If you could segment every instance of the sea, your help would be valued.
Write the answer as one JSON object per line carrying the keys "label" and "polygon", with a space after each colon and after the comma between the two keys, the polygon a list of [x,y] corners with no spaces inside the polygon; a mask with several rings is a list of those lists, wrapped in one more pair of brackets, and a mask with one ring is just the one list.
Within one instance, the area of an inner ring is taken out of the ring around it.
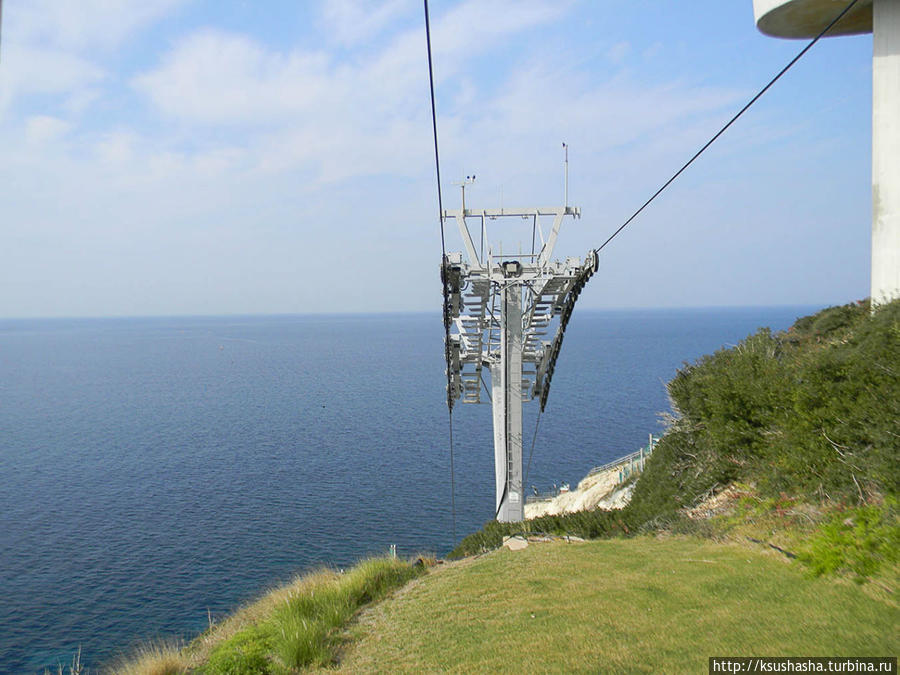
{"label": "sea", "polygon": [[[452,472],[441,315],[427,314],[0,320],[0,673],[39,673],[69,662],[80,647],[83,665],[93,670],[153,640],[186,640],[271,587],[318,566],[341,568],[395,545],[400,556],[445,555],[464,535],[481,527],[495,514],[491,406],[458,404],[452,413]],[[576,311],[570,321],[534,446],[526,487],[544,491],[564,482],[577,483],[591,468],[635,450],[664,430],[660,415],[670,411],[665,385],[685,363],[738,341],[761,326],[781,330],[816,307]],[[526,403],[523,436],[529,453],[539,403]]]}

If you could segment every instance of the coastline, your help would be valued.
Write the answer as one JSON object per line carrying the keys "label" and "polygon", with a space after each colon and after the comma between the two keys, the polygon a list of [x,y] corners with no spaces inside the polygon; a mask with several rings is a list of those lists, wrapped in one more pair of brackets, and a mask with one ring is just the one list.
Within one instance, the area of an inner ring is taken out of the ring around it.
{"label": "coastline", "polygon": [[598,472],[593,472],[580,481],[574,490],[563,492],[552,498],[527,502],[525,506],[525,520],[547,515],[556,515],[598,508],[605,510],[621,509],[630,501],[634,486],[634,481],[623,485],[621,464]]}

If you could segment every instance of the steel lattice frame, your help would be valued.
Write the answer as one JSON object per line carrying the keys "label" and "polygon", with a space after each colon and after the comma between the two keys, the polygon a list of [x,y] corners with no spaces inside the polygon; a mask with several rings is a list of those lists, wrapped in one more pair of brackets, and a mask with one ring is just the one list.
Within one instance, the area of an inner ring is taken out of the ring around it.
{"label": "steel lattice frame", "polygon": [[[544,410],[555,365],[574,304],[585,284],[598,268],[597,252],[591,251],[584,261],[571,257],[561,261],[550,260],[565,216],[580,217],[580,209],[572,207],[484,210],[466,210],[464,204],[461,210],[445,210],[442,215],[457,222],[468,260],[464,262],[462,253],[449,253],[442,268],[450,290],[444,316],[451,328],[447,353],[449,380],[448,403],[482,403],[482,388],[488,390],[482,373],[486,367],[491,371],[491,399],[494,415],[497,519],[507,521],[523,520],[524,494],[522,483],[521,403],[538,398]],[[515,218],[528,220],[540,235],[541,249],[528,254],[508,257],[493,253],[488,245],[487,254],[479,256],[467,225],[469,218],[480,219],[483,252],[488,222],[502,218]],[[545,241],[540,220],[552,216],[552,226]]]}

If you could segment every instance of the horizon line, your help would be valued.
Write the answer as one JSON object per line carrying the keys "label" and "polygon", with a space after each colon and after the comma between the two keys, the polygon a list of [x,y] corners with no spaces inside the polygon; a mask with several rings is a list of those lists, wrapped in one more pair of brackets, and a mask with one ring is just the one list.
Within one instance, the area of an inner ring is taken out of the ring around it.
{"label": "horizon line", "polygon": [[[0,322],[11,321],[99,320],[154,319],[233,319],[302,317],[306,318],[327,317],[402,316],[433,314],[440,316],[440,309],[419,310],[409,310],[309,312],[245,312],[200,314],[194,313],[150,314],[67,315],[15,316],[1,316]],[[859,299],[845,303],[800,302],[796,303],[729,305],[633,306],[584,307],[578,311],[582,312],[675,311],[698,310],[781,309],[827,307],[858,303]]]}

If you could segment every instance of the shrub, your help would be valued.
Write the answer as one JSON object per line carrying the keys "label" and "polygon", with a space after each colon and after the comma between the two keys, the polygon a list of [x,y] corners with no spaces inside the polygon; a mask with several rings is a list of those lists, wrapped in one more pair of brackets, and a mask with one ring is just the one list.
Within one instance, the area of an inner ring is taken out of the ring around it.
{"label": "shrub", "polygon": [[838,512],[818,531],[799,555],[800,559],[809,566],[811,573],[817,576],[837,572],[850,572],[858,582],[877,572],[883,565],[897,562],[900,554],[900,527],[898,523],[897,500],[890,499],[880,505],[868,505]]}

